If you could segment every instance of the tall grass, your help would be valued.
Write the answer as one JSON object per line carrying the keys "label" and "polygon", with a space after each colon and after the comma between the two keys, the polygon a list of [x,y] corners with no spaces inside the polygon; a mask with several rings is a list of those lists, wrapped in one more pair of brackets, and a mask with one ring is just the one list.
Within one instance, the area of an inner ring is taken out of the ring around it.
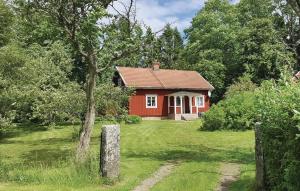
{"label": "tall grass", "polygon": [[79,164],[75,163],[73,158],[69,158],[68,160],[63,160],[59,159],[55,162],[55,166],[40,162],[29,163],[31,164],[25,163],[11,164],[0,161],[0,182],[12,181],[22,184],[39,184],[62,185],[74,187],[81,187],[85,186],[89,184],[92,185],[96,184],[109,183],[108,180],[102,179],[99,174],[99,157],[95,154],[90,154],[87,161],[84,163]]}

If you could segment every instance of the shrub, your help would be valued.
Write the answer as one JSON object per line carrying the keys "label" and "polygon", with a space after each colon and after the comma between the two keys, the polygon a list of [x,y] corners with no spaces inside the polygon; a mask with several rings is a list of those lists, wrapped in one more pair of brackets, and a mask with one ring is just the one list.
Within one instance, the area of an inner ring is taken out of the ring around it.
{"label": "shrub", "polygon": [[103,119],[110,120],[114,120],[121,121],[125,119],[126,119],[128,111],[128,101],[129,97],[133,92],[133,90],[125,88],[115,87],[114,84],[108,83],[110,84],[103,84],[99,85],[96,89],[95,98],[97,101],[96,110],[97,108],[97,115]]}
{"label": "shrub", "polygon": [[[283,79],[276,83],[273,81],[266,81],[262,83],[261,87],[251,91],[241,91],[243,86],[237,86],[231,89],[225,100],[220,101],[217,105],[213,106],[209,112],[205,115],[203,128],[208,130],[225,129],[229,129],[242,130],[251,128],[255,122],[259,122],[262,134],[262,143],[265,165],[266,183],[266,190],[280,190],[291,191],[300,190],[300,185],[299,181],[300,173],[300,89],[300,83],[296,84]],[[248,83],[247,87],[254,88]]]}
{"label": "shrub", "polygon": [[241,77],[234,83],[228,88],[225,94],[225,97],[228,97],[245,92],[253,92],[257,87],[257,85],[251,81],[251,76],[250,74],[246,74]]}
{"label": "shrub", "polygon": [[127,117],[125,121],[125,123],[130,124],[137,124],[141,123],[142,119],[140,116],[135,115],[131,115]]}
{"label": "shrub", "polygon": [[71,121],[77,120],[79,114],[82,110],[85,99],[84,92],[78,83],[72,81],[67,77],[71,75],[73,63],[69,48],[59,41],[45,47],[34,44],[25,49],[16,42],[0,48],[0,121],[6,126],[11,122],[16,122],[21,123],[29,121],[46,125],[58,122]]}
{"label": "shrub", "polygon": [[255,100],[253,92],[243,92],[226,98],[226,99],[221,101],[216,105],[215,105],[205,114],[204,119],[203,129],[206,130],[233,129],[234,130],[244,130],[251,129],[253,125],[254,118],[255,112]]}
{"label": "shrub", "polygon": [[258,103],[256,120],[261,123],[262,139],[262,144],[264,152],[266,179],[267,190],[285,190],[289,191],[300,190],[300,185],[299,181],[300,173],[300,141],[299,137],[300,133],[300,84],[288,84],[280,85],[270,82],[265,82],[258,92],[256,97]]}
{"label": "shrub", "polygon": [[222,107],[218,105],[213,105],[210,110],[210,111],[205,114],[203,118],[204,120],[203,126],[203,130],[207,130],[212,131],[219,129],[223,127],[225,123],[225,113]]}
{"label": "shrub", "polygon": [[255,102],[255,90],[256,86],[251,80],[249,75],[244,75],[246,76],[241,77],[238,81],[228,88],[225,99],[221,101],[216,105],[211,108],[209,112],[205,115],[204,120],[204,124],[203,129],[206,130],[231,129],[236,130],[245,130],[253,128],[254,117],[256,113]]}

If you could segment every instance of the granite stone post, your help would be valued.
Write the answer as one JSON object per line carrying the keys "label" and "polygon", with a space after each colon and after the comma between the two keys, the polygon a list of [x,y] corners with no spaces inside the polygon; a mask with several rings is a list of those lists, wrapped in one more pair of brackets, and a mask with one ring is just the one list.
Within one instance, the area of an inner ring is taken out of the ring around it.
{"label": "granite stone post", "polygon": [[120,126],[118,125],[104,125],[102,128],[101,138],[100,157],[100,170],[101,176],[109,178],[117,178],[119,175],[120,154]]}
{"label": "granite stone post", "polygon": [[255,126],[255,150],[256,168],[256,190],[260,191],[264,191],[266,190],[265,183],[265,167],[264,154],[262,142],[263,140],[262,135],[262,131],[259,123],[256,123]]}

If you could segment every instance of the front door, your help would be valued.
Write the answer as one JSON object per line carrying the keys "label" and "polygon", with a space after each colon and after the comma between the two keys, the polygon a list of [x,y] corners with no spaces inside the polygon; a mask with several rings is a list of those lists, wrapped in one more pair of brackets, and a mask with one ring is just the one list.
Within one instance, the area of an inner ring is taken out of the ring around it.
{"label": "front door", "polygon": [[190,113],[189,97],[188,96],[184,96],[184,113]]}

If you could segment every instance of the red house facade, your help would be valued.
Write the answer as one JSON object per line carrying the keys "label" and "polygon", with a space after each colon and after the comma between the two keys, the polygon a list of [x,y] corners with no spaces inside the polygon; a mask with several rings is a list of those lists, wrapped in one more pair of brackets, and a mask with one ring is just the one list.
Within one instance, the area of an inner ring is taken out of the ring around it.
{"label": "red house facade", "polygon": [[186,119],[193,119],[198,117],[201,112],[206,112],[210,106],[210,94],[214,87],[199,74],[195,71],[171,70],[160,69],[158,62],[154,63],[152,68],[141,68],[117,67],[118,77],[118,84],[133,88],[135,89],[135,94],[130,97],[129,104],[129,115],[137,115],[146,118],[169,118],[177,120]]}

